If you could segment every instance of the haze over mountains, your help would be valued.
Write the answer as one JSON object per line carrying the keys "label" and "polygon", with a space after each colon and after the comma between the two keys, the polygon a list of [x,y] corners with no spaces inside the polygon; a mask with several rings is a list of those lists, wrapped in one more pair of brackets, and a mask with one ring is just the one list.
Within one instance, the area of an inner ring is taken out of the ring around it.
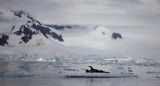
{"label": "haze over mountains", "polygon": [[40,58],[49,59],[62,59],[62,58],[66,60],[75,59],[79,60],[82,59],[88,59],[114,58],[129,59],[133,58],[134,59],[135,57],[127,53],[126,48],[131,46],[126,45],[126,40],[128,40],[129,35],[127,36],[128,35],[122,36],[124,35],[119,32],[113,31],[111,29],[107,29],[105,26],[87,25],[49,25],[41,23],[44,21],[39,21],[35,19],[27,13],[23,11],[4,11],[6,12],[1,12],[1,18],[14,18],[14,22],[10,22],[13,24],[8,25],[8,28],[6,29],[1,28],[0,37],[0,45],[1,51],[0,55],[7,58],[7,60],[23,60],[21,59],[30,60],[35,60]]}
{"label": "haze over mountains", "polygon": [[[12,28],[10,28],[11,30],[8,30],[8,34],[1,33],[1,39],[2,41],[1,41],[0,45],[4,46],[6,44],[6,45],[11,45],[12,43],[8,43],[9,41],[11,42],[13,42],[13,41],[10,41],[10,40],[12,40],[12,39],[17,39],[17,40],[14,40],[14,42],[17,41],[17,43],[21,44],[21,43],[28,43],[30,40],[34,39],[34,37],[36,37],[36,36],[41,36],[44,37],[44,38],[41,38],[41,37],[39,38],[39,41],[41,39],[43,40],[45,38],[49,39],[50,38],[50,39],[52,38],[58,40],[58,41],[63,42],[64,41],[61,34],[57,30],[64,30],[64,29],[75,29],[76,30],[76,29],[83,29],[86,30],[86,29],[89,29],[86,26],[78,26],[78,25],[73,25],[73,26],[72,25],[68,25],[68,26],[58,26],[58,25],[44,25],[44,24],[41,24],[41,22],[37,20],[35,20],[33,17],[30,16],[29,14],[23,11],[13,11],[12,13],[13,13],[13,15],[17,17],[15,25],[12,26]],[[92,29],[94,32],[99,32],[100,34],[106,35],[107,34],[108,36],[111,36],[107,38],[110,38],[111,37],[111,38],[116,39],[118,38],[122,39],[122,37],[121,34],[118,33],[114,33],[112,34],[113,33],[108,30],[108,32],[106,32],[107,30],[106,28],[103,28],[103,27],[97,27],[97,26],[94,29]],[[15,36],[14,38],[11,37]],[[17,40],[19,40],[18,42]],[[1,13],[4,14],[1,12]],[[50,28],[53,27],[53,28]],[[2,15],[3,16],[3,15]],[[84,28],[85,28],[85,29]],[[98,30],[98,31],[97,31]],[[109,35],[108,35],[109,34]],[[17,37],[16,37],[17,36]],[[33,37],[33,38],[32,38]],[[20,38],[20,39],[19,39]]]}

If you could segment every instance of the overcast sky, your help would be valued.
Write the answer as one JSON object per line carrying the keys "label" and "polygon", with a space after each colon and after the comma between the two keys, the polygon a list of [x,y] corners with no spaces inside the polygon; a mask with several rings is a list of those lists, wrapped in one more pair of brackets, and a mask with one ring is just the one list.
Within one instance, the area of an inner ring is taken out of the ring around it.
{"label": "overcast sky", "polygon": [[[22,10],[26,11],[33,16],[38,20],[39,20],[46,24],[83,24],[88,25],[86,24],[95,25],[124,26],[160,26],[160,0],[0,0],[0,7],[1,9],[12,10]],[[1,21],[6,21],[1,19]]]}
{"label": "overcast sky", "polygon": [[10,23],[10,22],[14,22],[14,20],[10,14],[5,14],[5,18],[3,14],[4,10],[12,11],[15,10],[22,10],[27,12],[32,16],[41,22],[45,24],[50,24],[69,25],[73,24],[84,25],[101,25],[105,26],[109,29],[111,29],[120,32],[124,38],[125,42],[120,51],[123,53],[128,54],[133,56],[146,57],[150,57],[159,58],[160,60],[160,53],[159,55],[160,47],[160,39],[159,41],[160,33],[160,0],[0,0],[0,32],[4,32],[4,28],[6,28],[10,30],[12,26],[8,27]]}

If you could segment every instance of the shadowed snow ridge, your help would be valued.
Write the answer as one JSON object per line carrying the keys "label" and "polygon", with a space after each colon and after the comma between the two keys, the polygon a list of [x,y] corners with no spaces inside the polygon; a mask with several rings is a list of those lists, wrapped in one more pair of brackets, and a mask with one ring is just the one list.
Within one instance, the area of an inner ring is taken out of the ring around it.
{"label": "shadowed snow ridge", "polygon": [[10,40],[14,40],[9,37],[14,35],[15,36],[14,39],[18,39],[13,41],[18,41],[16,42],[20,44],[23,43],[27,43],[31,40],[32,40],[33,37],[39,35],[44,38],[48,39],[52,39],[52,38],[57,40],[61,42],[63,42],[64,41],[61,34],[59,34],[59,32],[53,29],[50,28],[52,27],[48,27],[44,25],[40,22],[31,17],[30,15],[23,11],[13,11],[13,14],[17,17],[15,23],[15,25],[13,25],[10,32],[12,33],[10,34],[1,34],[0,40],[1,40],[0,46],[2,46],[10,44],[8,41],[8,40],[12,39]]}

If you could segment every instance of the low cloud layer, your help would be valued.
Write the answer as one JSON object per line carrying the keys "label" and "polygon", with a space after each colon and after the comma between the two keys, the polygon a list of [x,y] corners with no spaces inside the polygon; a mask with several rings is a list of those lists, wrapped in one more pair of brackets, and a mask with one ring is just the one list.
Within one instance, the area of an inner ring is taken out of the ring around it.
{"label": "low cloud layer", "polygon": [[0,8],[10,10],[24,10],[28,12],[32,15],[36,17],[36,18],[44,23],[49,24],[83,24],[100,25],[104,25],[123,26],[156,26],[154,25],[159,26],[160,18],[160,0],[0,0]]}
{"label": "low cloud layer", "polygon": [[[105,30],[100,27],[96,29],[98,30],[92,30],[88,32],[87,31],[89,30],[86,30],[85,32],[77,30],[77,31],[70,33],[67,32],[64,36],[64,40],[65,40],[64,44],[70,46],[72,46],[82,48],[87,48],[95,50],[98,50],[98,52],[105,52],[105,54],[109,54],[116,55],[116,54],[123,55],[129,57],[136,58],[134,59],[141,58],[141,59],[144,58],[160,60],[159,56],[160,46],[160,41],[159,36],[160,38],[160,32],[159,28],[155,28],[149,29],[151,28],[145,28],[145,30],[140,28],[133,28],[135,29],[130,28],[126,27],[128,28],[123,27],[114,29],[111,28],[107,30],[107,26]],[[122,34],[122,39],[119,39],[115,40],[111,39],[111,36],[113,32],[118,32]],[[104,32],[105,34],[105,35],[101,33]]]}

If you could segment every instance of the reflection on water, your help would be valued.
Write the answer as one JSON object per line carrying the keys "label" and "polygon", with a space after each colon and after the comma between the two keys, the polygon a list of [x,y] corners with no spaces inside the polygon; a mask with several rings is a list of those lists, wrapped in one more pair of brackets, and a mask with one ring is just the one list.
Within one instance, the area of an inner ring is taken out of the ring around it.
{"label": "reflection on water", "polygon": [[159,83],[159,79],[149,80],[151,79],[147,79],[131,78],[113,78],[115,79],[109,78],[71,78],[59,77],[43,76],[35,76],[33,77],[11,77],[13,78],[9,77],[0,77],[0,85],[3,86],[158,86],[160,85]]}
{"label": "reflection on water", "polygon": [[[68,63],[50,62],[9,62],[5,63],[1,63],[0,66],[0,73],[3,74],[7,72],[5,71],[11,71],[9,72],[23,70],[30,73],[34,74],[34,76],[30,77],[0,77],[0,86],[160,86],[160,82],[159,84],[160,78],[156,77],[159,76],[160,76],[160,69],[159,67],[149,66],[129,65],[109,64],[104,65],[97,63]],[[131,70],[139,76],[138,78],[134,77],[122,78],[68,78],[62,75],[67,72],[84,72],[88,65],[91,65],[95,67],[96,68],[106,70],[112,72],[128,72],[128,70]]]}

